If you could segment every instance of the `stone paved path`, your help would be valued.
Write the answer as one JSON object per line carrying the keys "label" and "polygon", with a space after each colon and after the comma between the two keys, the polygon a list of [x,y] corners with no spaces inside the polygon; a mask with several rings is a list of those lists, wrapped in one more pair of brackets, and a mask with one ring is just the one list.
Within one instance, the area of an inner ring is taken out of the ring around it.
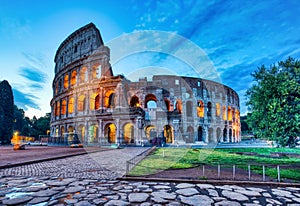
{"label": "stone paved path", "polygon": [[222,185],[179,183],[170,182],[120,181],[114,179],[125,173],[125,161],[138,154],[144,150],[144,148],[128,148],[119,150],[108,151],[44,162],[18,167],[0,170],[0,205],[55,205],[59,206],[66,205],[84,206],[93,205],[166,205],[170,206],[183,205],[226,205],[230,206],[239,205],[249,206],[262,205],[300,205],[300,188],[288,187],[283,188],[279,187],[265,187],[247,186],[243,187],[232,185]]}

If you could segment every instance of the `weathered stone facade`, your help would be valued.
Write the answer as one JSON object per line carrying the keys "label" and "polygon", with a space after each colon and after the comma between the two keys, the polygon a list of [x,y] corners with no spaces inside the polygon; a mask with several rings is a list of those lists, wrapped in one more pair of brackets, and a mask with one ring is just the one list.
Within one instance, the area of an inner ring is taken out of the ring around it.
{"label": "weathered stone facade", "polygon": [[188,143],[201,143],[234,142],[240,141],[239,97],[235,91],[228,87],[216,82],[198,78],[169,75],[154,75],[151,81],[143,78],[136,82],[131,82],[121,75],[114,76],[113,71],[109,62],[110,56],[110,49],[104,45],[99,30],[91,23],[79,29],[70,35],[58,48],[55,58],[55,76],[53,82],[53,98],[51,102],[52,113],[51,124],[51,141],[55,143],[66,143],[71,141],[77,133],[79,138],[85,145],[103,145],[115,143],[122,144],[132,144],[139,145],[153,143],[165,139],[167,144]]}

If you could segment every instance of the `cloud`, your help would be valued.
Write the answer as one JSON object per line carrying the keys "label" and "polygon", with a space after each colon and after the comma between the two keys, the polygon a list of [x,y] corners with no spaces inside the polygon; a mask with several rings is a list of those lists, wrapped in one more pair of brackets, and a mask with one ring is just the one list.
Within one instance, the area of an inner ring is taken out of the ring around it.
{"label": "cloud", "polygon": [[32,81],[38,83],[45,83],[47,79],[47,75],[39,70],[35,68],[31,67],[32,68],[25,67],[21,67],[19,70],[19,75],[25,78],[30,81]]}
{"label": "cloud", "polygon": [[36,101],[37,97],[31,94],[26,94],[15,88],[13,88],[14,100],[15,104],[19,107],[24,108],[22,109],[27,110],[29,107],[40,110],[41,109],[37,102]]}

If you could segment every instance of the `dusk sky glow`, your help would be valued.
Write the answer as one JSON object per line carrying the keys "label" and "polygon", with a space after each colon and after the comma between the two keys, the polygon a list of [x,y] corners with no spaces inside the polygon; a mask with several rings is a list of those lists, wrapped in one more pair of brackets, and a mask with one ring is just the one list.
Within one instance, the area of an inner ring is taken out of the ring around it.
{"label": "dusk sky glow", "polygon": [[[92,21],[100,31],[105,44],[108,44],[120,36],[144,30],[154,30],[173,33],[192,42],[204,52],[212,63],[222,83],[232,88],[239,94],[241,103],[241,114],[247,114],[245,92],[251,85],[253,79],[250,74],[259,66],[263,64],[267,66],[290,57],[300,59],[300,1],[296,0],[284,1],[280,0],[248,1],[233,0],[229,1],[173,1],[132,0],[128,1],[102,1],[96,0],[78,1],[45,1],[23,0],[14,1],[0,0],[0,81],[7,79],[12,86],[16,105],[26,111],[25,115],[31,117],[35,115],[39,117],[50,111],[50,101],[52,97],[52,82],[54,75],[54,55],[61,42],[73,32]],[[175,57],[153,52],[146,52],[139,55],[134,54],[116,64],[113,72],[129,74],[136,69],[157,67],[172,71],[176,74],[185,75],[190,75],[189,71],[183,68],[187,66]],[[154,42],[144,41],[146,45]],[[110,54],[114,53],[113,47]]]}

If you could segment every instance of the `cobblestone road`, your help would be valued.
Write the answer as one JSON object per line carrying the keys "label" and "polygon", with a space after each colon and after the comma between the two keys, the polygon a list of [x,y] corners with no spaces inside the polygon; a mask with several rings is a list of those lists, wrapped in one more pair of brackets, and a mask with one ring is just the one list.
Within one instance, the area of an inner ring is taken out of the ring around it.
{"label": "cobblestone road", "polygon": [[125,172],[125,162],[129,159],[145,150],[145,148],[127,148],[118,150],[100,152],[57,160],[49,161],[18,167],[0,170],[0,205],[34,205],[38,206],[49,205],[55,205],[59,206],[66,205],[84,206],[93,205],[140,205],[144,206],[151,205],[166,205],[170,206],[183,205],[226,205],[230,206],[241,205],[245,206],[268,205],[289,205],[291,206],[300,205],[300,188],[294,187],[261,187],[253,186],[219,185],[164,182],[134,181],[136,182],[114,180]]}

